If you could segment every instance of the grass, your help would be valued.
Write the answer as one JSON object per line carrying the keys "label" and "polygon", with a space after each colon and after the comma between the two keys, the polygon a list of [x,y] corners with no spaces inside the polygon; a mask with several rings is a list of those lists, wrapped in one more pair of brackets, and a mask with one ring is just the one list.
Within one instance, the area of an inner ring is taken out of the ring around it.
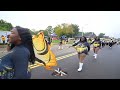
{"label": "grass", "polygon": [[[0,43],[0,45],[3,45],[3,43]],[[7,45],[7,43],[4,44]]]}
{"label": "grass", "polygon": [[[52,40],[52,43],[50,44],[54,45],[58,45],[60,41],[61,40]],[[73,40],[71,40],[66,44],[73,44]],[[4,47],[4,46],[1,42],[0,45],[2,47]],[[6,43],[5,47],[6,45],[7,45]]]}
{"label": "grass", "polygon": [[73,44],[74,42],[75,41],[71,40],[66,44]]}
{"label": "grass", "polygon": [[0,48],[6,48],[8,46],[6,45],[0,45]]}
{"label": "grass", "polygon": [[61,41],[59,40],[52,40],[52,43],[59,43]]}
{"label": "grass", "polygon": [[[60,40],[52,40],[52,43],[50,44],[55,45],[59,44]],[[70,40],[67,44],[73,44],[74,40]]]}
{"label": "grass", "polygon": [[3,43],[0,43],[0,48],[6,48],[7,46],[7,42],[4,46]]}

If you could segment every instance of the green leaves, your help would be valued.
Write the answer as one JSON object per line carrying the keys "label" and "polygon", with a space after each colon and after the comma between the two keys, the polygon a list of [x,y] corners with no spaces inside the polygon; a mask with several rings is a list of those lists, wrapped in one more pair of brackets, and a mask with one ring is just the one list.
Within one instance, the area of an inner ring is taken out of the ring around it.
{"label": "green leaves", "polygon": [[103,38],[105,34],[104,33],[100,33],[98,36],[99,38]]}
{"label": "green leaves", "polygon": [[52,26],[48,26],[46,29],[46,32],[47,30],[49,37],[51,33],[52,35],[53,31],[53,30]]}
{"label": "green leaves", "polygon": [[64,23],[60,25],[58,25],[54,28],[54,32],[60,37],[63,35],[66,35],[68,37],[72,37],[78,34],[79,30],[79,28],[77,27],[80,27],[74,24],[68,24]]}
{"label": "green leaves", "polygon": [[9,31],[13,28],[12,24],[5,21],[1,19],[0,22],[0,31]]}

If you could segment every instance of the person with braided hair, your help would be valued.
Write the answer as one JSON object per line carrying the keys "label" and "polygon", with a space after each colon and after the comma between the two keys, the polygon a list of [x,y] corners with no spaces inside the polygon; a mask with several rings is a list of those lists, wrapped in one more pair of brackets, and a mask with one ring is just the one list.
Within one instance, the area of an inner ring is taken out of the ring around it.
{"label": "person with braided hair", "polygon": [[3,56],[0,60],[0,78],[3,79],[30,79],[31,77],[31,72],[30,72],[28,67],[30,63],[34,64],[35,60],[35,56],[33,48],[32,35],[30,33],[29,29],[18,26],[14,27],[11,31],[11,34],[9,36],[9,43],[14,44],[14,48],[13,46],[12,49],[10,49],[7,55]]}
{"label": "person with braided hair", "polygon": [[98,52],[101,48],[101,44],[102,45],[99,37],[96,36],[94,39],[94,41],[90,44],[93,44],[93,47],[94,55],[93,55],[96,60],[97,58]]}
{"label": "person with braided hair", "polygon": [[[79,64],[78,72],[82,71],[83,63],[85,59],[85,58],[88,54],[88,53],[90,50],[90,46],[88,42],[87,43],[87,38],[85,36],[81,36],[83,37],[80,37],[80,40],[72,45],[73,46],[74,46],[78,53],[78,57],[80,61]],[[71,46],[70,45],[70,47],[71,47]]]}

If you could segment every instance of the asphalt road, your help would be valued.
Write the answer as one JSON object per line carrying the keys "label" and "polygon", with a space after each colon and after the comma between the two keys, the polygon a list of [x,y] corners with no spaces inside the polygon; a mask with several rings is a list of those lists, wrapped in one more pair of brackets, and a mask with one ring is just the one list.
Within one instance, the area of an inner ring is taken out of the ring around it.
{"label": "asphalt road", "polygon": [[[32,69],[32,75],[31,79],[120,79],[120,45],[114,45],[112,49],[108,48],[107,46],[101,49],[99,52],[97,60],[96,61],[93,57],[93,53],[92,49],[89,53],[89,54],[84,61],[83,70],[80,72],[77,71],[79,63],[79,58],[78,60],[77,54],[69,57],[64,58],[58,61],[58,66],[53,68],[56,69],[59,67],[63,68],[61,69],[67,72],[69,74],[65,76],[52,76],[52,71],[49,71],[47,70],[42,66],[35,68]],[[60,51],[61,53],[57,54],[57,57],[59,57],[66,54],[70,53],[75,52],[73,48],[71,49],[63,48],[65,49]],[[57,51],[54,53],[59,52],[59,50],[55,50]],[[63,51],[64,54],[62,54]],[[64,52],[66,51],[67,53]]]}
{"label": "asphalt road", "polygon": [[[73,54],[71,55],[69,54],[74,53],[76,52],[74,48],[67,48],[71,45],[64,45],[64,46],[63,50],[58,50],[58,45],[51,47],[52,52],[53,51],[57,58],[61,57],[59,58],[61,59],[57,59],[58,65],[59,66],[53,68],[56,69],[59,67],[63,68],[61,69],[67,72],[69,74],[66,76],[52,76],[52,71],[49,71],[47,70],[42,66],[37,67],[32,69],[32,75],[31,79],[120,79],[120,49],[120,45],[114,45],[112,49],[111,49],[107,46],[103,48],[99,52],[99,54],[97,60],[94,60],[93,56],[93,52],[92,49],[89,53],[89,54],[84,61],[83,70],[80,72],[77,71],[79,63],[79,58],[78,60],[77,54]],[[6,49],[4,48],[0,48],[0,56],[2,56],[6,54]]]}

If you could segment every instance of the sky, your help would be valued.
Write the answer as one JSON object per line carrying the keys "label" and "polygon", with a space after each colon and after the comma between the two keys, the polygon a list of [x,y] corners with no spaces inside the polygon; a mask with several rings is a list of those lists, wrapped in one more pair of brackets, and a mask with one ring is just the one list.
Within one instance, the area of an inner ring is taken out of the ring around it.
{"label": "sky", "polygon": [[20,26],[31,29],[40,30],[44,30],[48,27],[46,26],[52,26],[53,28],[59,24],[66,23],[71,24],[77,24],[79,27],[80,31],[89,32],[94,32],[97,36],[100,33],[106,33],[104,34],[111,37],[120,38],[120,11],[0,11],[0,19],[2,19],[8,22],[12,23],[13,26]]}

